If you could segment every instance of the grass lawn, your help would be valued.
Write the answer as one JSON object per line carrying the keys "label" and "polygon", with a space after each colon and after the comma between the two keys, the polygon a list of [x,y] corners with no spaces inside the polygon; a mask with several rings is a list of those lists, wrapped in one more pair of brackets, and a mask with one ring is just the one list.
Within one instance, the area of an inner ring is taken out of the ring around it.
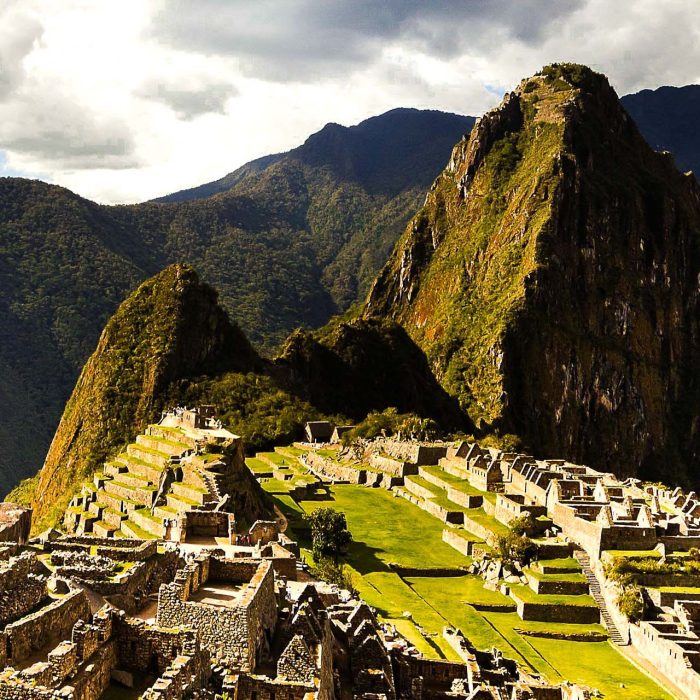
{"label": "grass lawn", "polygon": [[[499,536],[505,536],[510,532],[509,528],[503,524],[494,517],[488,514],[481,508],[477,509],[465,510],[465,512],[470,519],[479,524],[487,528]],[[468,525],[464,526],[468,529]]]}
{"label": "grass lawn", "polygon": [[581,564],[573,557],[567,557],[569,558],[548,559],[538,560],[537,565],[545,569],[545,573],[549,573],[548,569],[555,570],[564,570],[562,571],[570,570],[573,572],[581,572]]}
{"label": "grass lawn", "polygon": [[[400,577],[386,566],[390,562],[419,567],[460,567],[470,561],[441,540],[443,523],[404,499],[394,497],[389,491],[354,485],[337,485],[331,488],[330,500],[304,501],[298,505],[287,496],[275,495],[279,507],[298,514],[299,506],[308,512],[320,507],[329,507],[345,512],[354,540],[347,558],[358,593],[426,656],[456,660],[456,655],[442,637],[442,630],[447,625],[459,628],[478,648],[487,649],[496,646],[507,656],[515,659],[554,682],[567,679],[597,688],[610,700],[673,700],[662,689],[629,662],[609,642],[578,642],[529,637],[519,634],[515,629],[582,631],[605,631],[598,625],[586,625],[522,621],[515,612],[477,611],[472,604],[502,604],[512,607],[513,601],[500,593],[485,589],[480,578],[469,575],[454,577]],[[590,596],[538,596],[527,587],[521,587],[536,602],[555,602],[558,598],[567,603],[595,604]],[[576,560],[560,559],[545,562],[555,568],[576,567]],[[481,512],[473,508],[469,515]]]}
{"label": "grass lawn", "polygon": [[552,661],[564,678],[573,682],[583,683],[599,690],[607,700],[672,700],[673,696],[669,694],[634,666],[608,642],[568,642],[559,640],[539,638],[529,638],[530,643],[541,654]]}
{"label": "grass lawn", "polygon": [[537,569],[530,566],[527,570],[534,578],[544,581],[556,581],[577,582],[582,583],[586,581],[586,577],[581,573],[561,573],[557,572],[549,573],[543,573]]}
{"label": "grass lawn", "polygon": [[535,593],[529,586],[521,585],[512,585],[511,589],[518,597],[528,603],[546,605],[572,605],[588,607],[597,607],[594,599],[589,594],[581,595],[562,595],[540,594]]}
{"label": "grass lawn", "polygon": [[459,567],[468,565],[470,560],[442,541],[443,524],[434,517],[405,500],[394,496],[386,489],[374,489],[353,485],[336,485],[331,489],[332,501],[302,501],[302,507],[308,511],[321,507],[330,507],[345,513],[354,542],[350,549],[349,562],[361,574],[385,569],[386,564],[394,562],[404,566],[427,567]]}
{"label": "grass lawn", "polygon": [[245,459],[246,466],[255,474],[262,473],[271,473],[273,468],[269,465],[254,457],[249,457]]}

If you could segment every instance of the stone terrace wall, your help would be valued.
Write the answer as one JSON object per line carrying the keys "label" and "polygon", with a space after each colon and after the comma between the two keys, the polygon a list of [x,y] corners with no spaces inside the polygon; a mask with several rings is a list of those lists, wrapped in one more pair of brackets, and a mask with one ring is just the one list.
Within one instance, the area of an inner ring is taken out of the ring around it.
{"label": "stone terrace wall", "polygon": [[7,658],[9,662],[16,662],[25,659],[35,652],[43,648],[50,639],[65,639],[69,637],[74,624],[80,619],[86,620],[90,619],[91,613],[87,597],[82,590],[73,590],[64,597],[54,601],[44,608],[36,612],[8,625],[0,635],[0,647],[5,647],[7,651]]}
{"label": "stone terrace wall", "polygon": [[[158,625],[163,627],[188,626],[198,630],[202,645],[217,658],[225,659],[244,670],[254,670],[257,653],[264,641],[264,631],[275,627],[277,612],[274,590],[274,576],[271,562],[263,561],[253,568],[252,562],[239,562],[212,558],[207,565],[212,567],[206,577],[198,578],[196,573],[175,583],[162,585],[159,594],[157,617]],[[224,607],[189,601],[190,590],[196,590],[202,580],[209,578],[247,584],[236,607]],[[252,572],[251,576],[246,582],[246,572]]]}
{"label": "stone terrace wall", "polygon": [[448,445],[428,445],[417,443],[412,441],[382,440],[380,444],[385,452],[393,457],[418,466],[437,465],[440,459],[447,456]]}
{"label": "stone terrace wall", "polygon": [[30,534],[32,514],[32,510],[12,503],[0,503],[0,542],[16,542],[22,544],[26,543]]}
{"label": "stone terrace wall", "polygon": [[307,462],[314,472],[336,482],[345,482],[359,484],[365,483],[366,479],[366,470],[358,469],[351,466],[343,466],[312,451],[306,455]]}
{"label": "stone terrace wall", "polygon": [[117,561],[129,562],[144,561],[157,554],[157,540],[144,540],[105,538],[101,538],[93,536],[70,536],[47,544],[46,551],[85,551],[95,546],[97,556],[106,556]]}

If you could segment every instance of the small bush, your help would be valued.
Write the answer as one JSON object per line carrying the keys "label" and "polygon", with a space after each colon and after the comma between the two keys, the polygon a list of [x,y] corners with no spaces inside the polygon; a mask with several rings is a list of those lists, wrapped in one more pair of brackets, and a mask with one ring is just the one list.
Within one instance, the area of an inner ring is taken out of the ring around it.
{"label": "small bush", "polygon": [[353,592],[355,592],[351,574],[344,563],[337,563],[328,557],[323,557],[316,562],[313,568],[313,572],[316,577],[322,580]]}
{"label": "small bush", "polygon": [[535,521],[533,517],[530,513],[526,513],[511,521],[509,527],[517,536],[522,536],[533,531],[535,526]]}
{"label": "small bush", "polygon": [[635,622],[642,619],[645,611],[645,603],[640,588],[636,586],[627,586],[620,594],[617,599],[617,603],[620,610],[627,618],[631,622]]}

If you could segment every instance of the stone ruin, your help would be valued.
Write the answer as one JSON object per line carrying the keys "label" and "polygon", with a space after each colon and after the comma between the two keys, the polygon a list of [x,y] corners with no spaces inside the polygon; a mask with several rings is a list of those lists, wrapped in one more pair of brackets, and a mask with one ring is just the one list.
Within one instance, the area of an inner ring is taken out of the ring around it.
{"label": "stone ruin", "polygon": [[219,548],[81,534],[31,540],[30,545],[9,544],[0,565],[0,700],[97,700],[104,695],[124,692],[150,700],[176,700],[227,695],[236,700],[331,700],[346,696],[362,700],[426,700],[434,698],[473,698],[485,688],[499,688],[497,697],[573,699],[557,686],[551,695],[537,695],[538,681],[526,678],[515,663],[475,652],[458,663],[426,659],[390,627],[379,623],[373,610],[346,590],[311,580],[298,581],[298,545],[263,521],[251,530],[260,538],[256,544]]}
{"label": "stone ruin", "polygon": [[102,471],[95,474],[72,499],[63,517],[63,527],[71,534],[93,534],[99,537],[157,539],[182,542],[190,535],[217,536],[231,538],[236,532],[236,513],[231,512],[232,475],[245,469],[242,439],[223,428],[210,405],[192,409],[179,407],[164,413],[158,424],[151,426],[121,453],[106,462]]}

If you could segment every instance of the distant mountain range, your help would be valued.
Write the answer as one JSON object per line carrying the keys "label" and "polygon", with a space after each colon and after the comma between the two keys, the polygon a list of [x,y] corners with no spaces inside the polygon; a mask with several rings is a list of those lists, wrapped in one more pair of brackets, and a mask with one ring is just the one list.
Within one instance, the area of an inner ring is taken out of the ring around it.
{"label": "distant mountain range", "polygon": [[[219,291],[222,306],[263,353],[272,353],[295,326],[320,327],[330,318],[363,298],[411,216],[418,210],[430,186],[450,157],[451,148],[472,126],[475,118],[432,111],[397,109],[348,128],[331,123],[289,153],[269,155],[247,164],[219,180],[133,206],[100,206],[59,187],[17,178],[0,178],[0,394],[6,415],[0,426],[0,494],[22,477],[35,471],[42,462],[68,395],[104,324],[120,302],[142,281],[175,261],[189,263]],[[644,91],[621,99],[653,148],[671,150],[680,168],[700,171],[700,139],[695,128],[700,109],[700,86]]]}
{"label": "distant mountain range", "polygon": [[634,119],[648,143],[656,150],[666,150],[673,154],[678,167],[683,171],[692,170],[700,179],[700,137],[697,132],[700,121],[700,85],[689,85],[684,87],[661,87],[655,90],[644,90],[621,98],[621,102],[627,111]]}
{"label": "distant mountain range", "polygon": [[130,206],[100,206],[58,186],[17,178],[0,178],[0,397],[6,413],[0,427],[0,494],[41,465],[69,393],[109,316],[137,284],[174,262],[192,263],[204,280],[214,285],[227,312],[261,350],[270,352],[297,326],[317,327],[364,296],[398,236],[448,158],[452,145],[473,126],[474,118],[432,111],[398,109],[348,128],[331,123],[291,152],[259,159],[217,182],[169,197],[172,203],[152,202]]}

